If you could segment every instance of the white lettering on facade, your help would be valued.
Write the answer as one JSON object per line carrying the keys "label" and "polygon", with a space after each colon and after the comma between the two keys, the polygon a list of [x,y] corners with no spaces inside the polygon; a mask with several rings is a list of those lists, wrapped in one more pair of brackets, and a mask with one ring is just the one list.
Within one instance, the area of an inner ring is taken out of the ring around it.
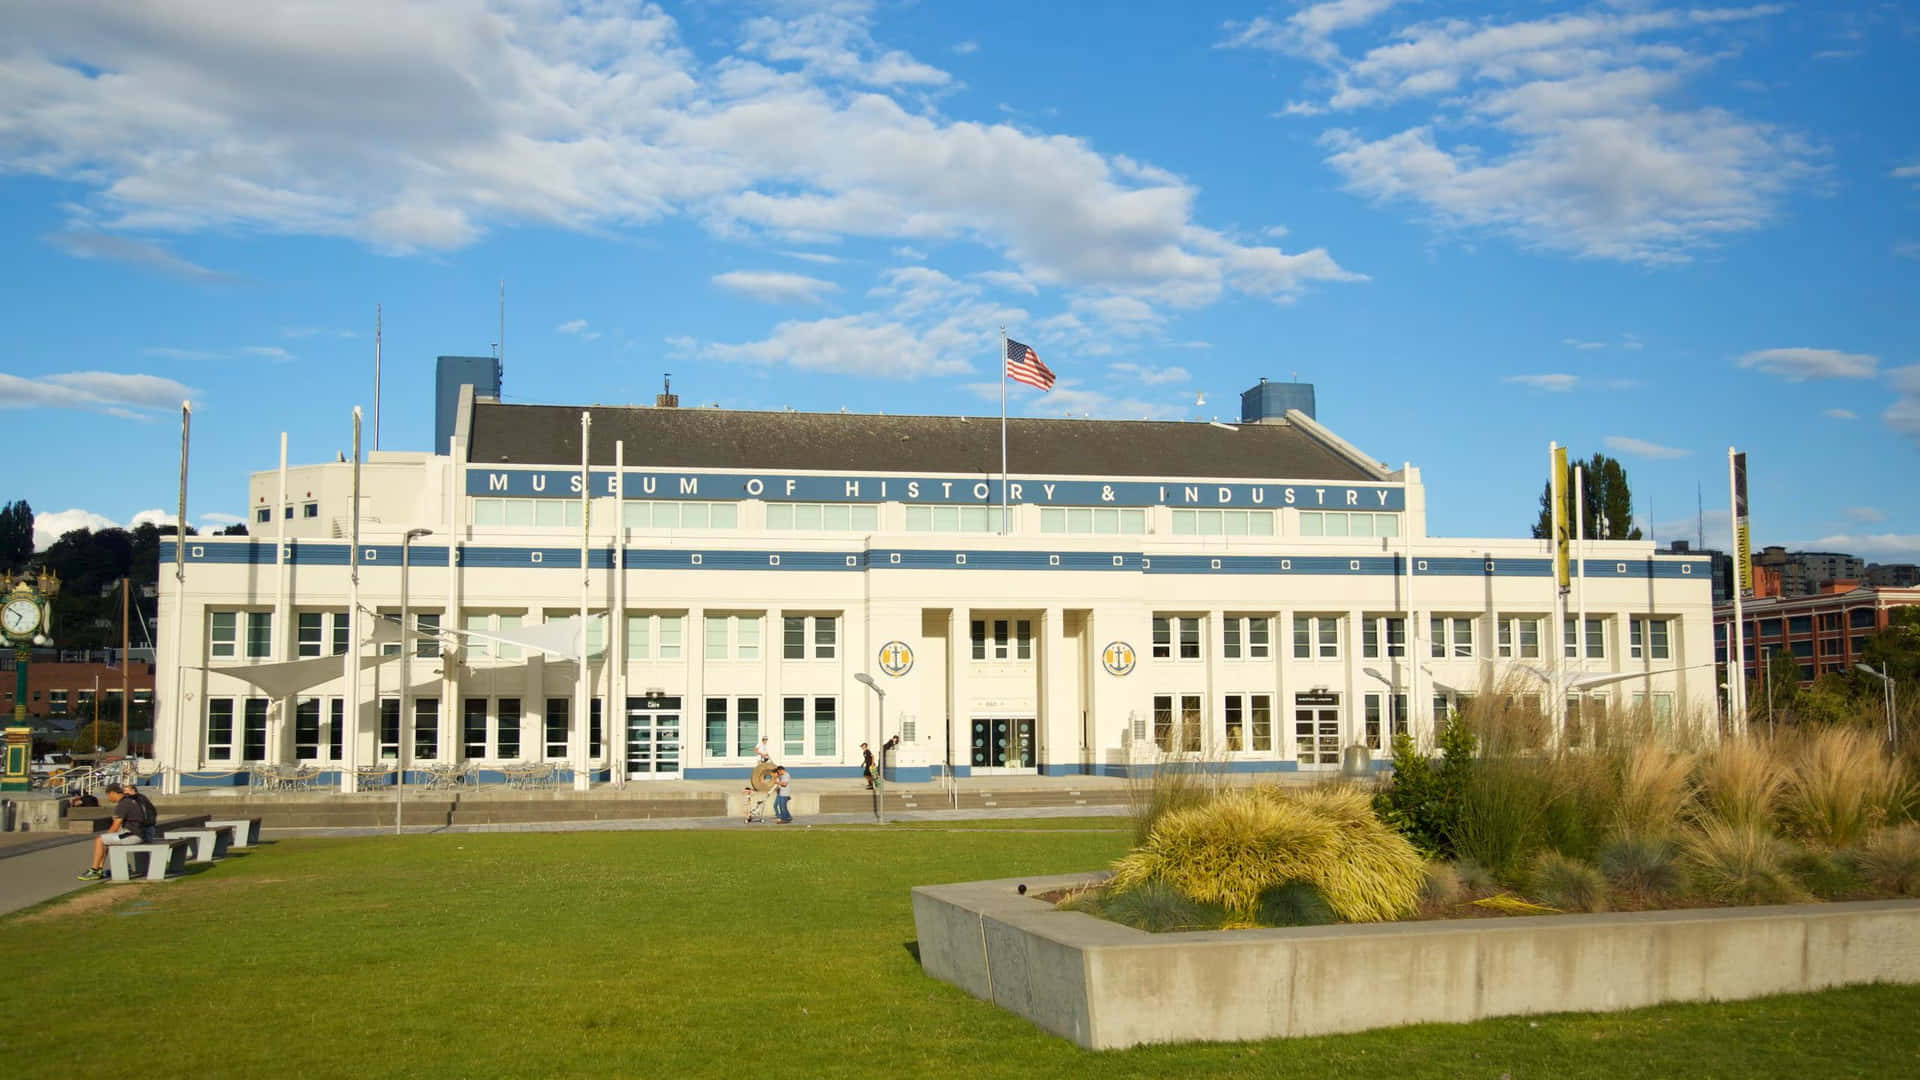
{"label": "white lettering on facade", "polygon": [[1317,504],[1324,506],[1324,497],[1325,489],[1321,488],[1314,489],[1316,494]]}
{"label": "white lettering on facade", "polygon": [[698,479],[695,477],[682,477],[679,483],[679,492],[683,495],[698,495]]}
{"label": "white lettering on facade", "polygon": [[942,482],[941,486],[943,494],[943,498],[950,498],[952,483],[950,482]]}
{"label": "white lettering on facade", "polygon": [[1219,503],[1223,504],[1229,504],[1232,499],[1232,493],[1230,487],[1222,486],[1217,489],[1217,495]]}
{"label": "white lettering on facade", "polygon": [[1378,498],[1379,504],[1382,508],[1386,507],[1388,499],[1388,492],[1384,490],[1376,492]]}
{"label": "white lettering on facade", "polygon": [[985,500],[990,497],[990,486],[985,482],[978,482],[972,487],[974,499]]}
{"label": "white lettering on facade", "polygon": [[1358,492],[1352,489],[1348,489],[1346,493],[1346,505],[1351,506],[1358,506]]}
{"label": "white lettering on facade", "polygon": [[1115,495],[1113,489],[1110,485],[1102,485],[1101,494],[1102,501],[1107,502],[1111,502],[1115,501]]}
{"label": "white lettering on facade", "polygon": [[1015,501],[1021,501],[1023,498],[1023,485],[1019,483],[1010,483],[1008,487],[1010,500]]}
{"label": "white lettering on facade", "polygon": [[880,483],[880,498],[884,501],[887,496],[887,482],[883,479]]}
{"label": "white lettering on facade", "polygon": [[1198,501],[1198,488],[1193,486],[1188,486],[1184,488],[1184,501],[1188,503],[1193,503]]}
{"label": "white lettering on facade", "polygon": [[536,473],[531,478],[532,486],[532,490],[536,492],[544,492],[546,488],[546,476]]}
{"label": "white lettering on facade", "polygon": [[578,494],[582,492],[584,477],[578,474],[574,474],[569,477],[569,489],[571,493]]}
{"label": "white lettering on facade", "polygon": [[1264,504],[1264,498],[1265,488],[1256,486],[1250,489],[1251,502],[1257,505]]}
{"label": "white lettering on facade", "polygon": [[657,492],[657,478],[652,476],[646,476],[642,478],[641,489],[642,494],[651,496]]}
{"label": "white lettering on facade", "polygon": [[620,494],[621,484],[621,477],[616,474],[610,474],[606,477],[607,483],[606,490],[606,494],[611,495],[616,495]]}
{"label": "white lettering on facade", "polygon": [[1162,504],[1166,503],[1167,495],[1166,487],[1164,485],[1159,487],[1159,496],[1158,501]]}
{"label": "white lettering on facade", "polygon": [[1290,487],[1286,487],[1283,492],[1285,505],[1291,506],[1295,504],[1296,498],[1295,488]]}
{"label": "white lettering on facade", "polygon": [[1042,484],[1045,497],[1048,501],[1052,501],[1056,487],[1056,485],[1050,483],[1048,484]]}
{"label": "white lettering on facade", "polygon": [[746,481],[745,488],[748,495],[757,497],[763,493],[764,489],[764,483],[758,478],[753,478]]}
{"label": "white lettering on facade", "polygon": [[851,480],[845,482],[844,487],[845,496],[851,498],[858,498],[860,493],[860,482]]}
{"label": "white lettering on facade", "polygon": [[788,478],[785,482],[785,494],[790,497],[795,493],[797,481]]}
{"label": "white lettering on facade", "polygon": [[920,486],[918,481],[910,481],[908,484],[908,498],[917,500],[920,496]]}
{"label": "white lettering on facade", "polygon": [[490,473],[488,479],[488,490],[493,491],[499,491],[503,492],[509,490],[508,486],[509,478],[507,474],[501,473]]}

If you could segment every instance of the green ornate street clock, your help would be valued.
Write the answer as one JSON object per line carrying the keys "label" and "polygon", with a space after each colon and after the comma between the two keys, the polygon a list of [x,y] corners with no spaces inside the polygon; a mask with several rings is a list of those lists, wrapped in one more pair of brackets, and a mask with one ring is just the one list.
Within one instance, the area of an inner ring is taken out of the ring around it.
{"label": "green ornate street clock", "polygon": [[48,644],[46,633],[50,601],[59,591],[60,583],[57,576],[44,567],[36,577],[23,573],[17,579],[10,573],[0,572],[0,633],[15,650],[16,676],[12,727],[5,732],[4,769],[0,769],[0,790],[27,790],[31,785],[30,767],[31,733],[27,725],[29,690],[28,670],[33,646]]}

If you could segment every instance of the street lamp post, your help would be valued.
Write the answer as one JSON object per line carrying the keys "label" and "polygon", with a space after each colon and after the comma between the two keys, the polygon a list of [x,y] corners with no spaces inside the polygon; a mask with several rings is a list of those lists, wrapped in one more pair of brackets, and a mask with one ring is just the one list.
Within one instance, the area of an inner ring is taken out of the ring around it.
{"label": "street lamp post", "polygon": [[409,712],[410,696],[410,663],[412,647],[408,634],[410,616],[409,605],[409,585],[410,545],[414,540],[431,534],[432,530],[425,528],[412,528],[403,535],[400,589],[400,645],[401,651],[400,680],[400,713],[396,735],[395,814],[394,824],[395,836],[400,835],[402,820],[402,802],[406,756],[405,749],[410,728]]}
{"label": "street lamp post", "polygon": [[1883,673],[1864,663],[1856,663],[1854,668],[1873,677],[1883,684],[1883,699],[1886,711],[1888,735],[1890,747],[1898,747],[1897,715],[1896,711],[1897,699],[1894,681],[1889,675]]}
{"label": "street lamp post", "polygon": [[874,780],[878,821],[881,825],[886,823],[884,796],[884,778],[886,762],[887,745],[884,739],[884,714],[885,691],[869,673],[861,672],[854,675],[855,680],[872,690],[878,695],[878,711],[877,740],[880,746],[879,767],[876,771]]}

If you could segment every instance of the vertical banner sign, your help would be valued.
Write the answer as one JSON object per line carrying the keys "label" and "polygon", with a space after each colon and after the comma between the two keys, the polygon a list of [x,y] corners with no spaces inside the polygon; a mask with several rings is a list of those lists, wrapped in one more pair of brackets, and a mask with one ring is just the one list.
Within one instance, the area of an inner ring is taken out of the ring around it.
{"label": "vertical banner sign", "polygon": [[1746,454],[1742,452],[1734,454],[1734,533],[1737,587],[1742,593],[1751,593],[1753,589],[1749,528]]}
{"label": "vertical banner sign", "polygon": [[1566,447],[1554,446],[1551,452],[1551,488],[1550,495],[1553,511],[1551,516],[1554,550],[1554,571],[1557,584],[1563,590],[1570,588],[1570,553],[1572,526],[1571,490],[1568,480]]}

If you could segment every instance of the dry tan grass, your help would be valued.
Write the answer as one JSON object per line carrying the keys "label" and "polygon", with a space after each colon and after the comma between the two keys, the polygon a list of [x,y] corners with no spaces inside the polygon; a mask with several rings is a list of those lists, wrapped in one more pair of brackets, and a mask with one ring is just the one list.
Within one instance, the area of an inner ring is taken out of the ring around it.
{"label": "dry tan grass", "polygon": [[1613,833],[1617,837],[1670,837],[1680,829],[1685,811],[1692,802],[1696,790],[1692,780],[1693,755],[1669,750],[1657,744],[1641,744],[1628,757],[1621,781],[1620,796],[1614,807]]}
{"label": "dry tan grass", "polygon": [[1826,728],[1804,739],[1793,754],[1785,801],[1786,818],[1794,831],[1810,843],[1834,849],[1856,846],[1874,828],[1887,821],[1890,813],[1901,807],[1907,782],[1902,762],[1884,755],[1877,740],[1853,728]]}
{"label": "dry tan grass", "polygon": [[1700,788],[1702,814],[1737,828],[1775,828],[1788,785],[1789,769],[1781,754],[1781,743],[1757,738],[1727,739],[1717,748],[1701,757],[1697,776]]}

